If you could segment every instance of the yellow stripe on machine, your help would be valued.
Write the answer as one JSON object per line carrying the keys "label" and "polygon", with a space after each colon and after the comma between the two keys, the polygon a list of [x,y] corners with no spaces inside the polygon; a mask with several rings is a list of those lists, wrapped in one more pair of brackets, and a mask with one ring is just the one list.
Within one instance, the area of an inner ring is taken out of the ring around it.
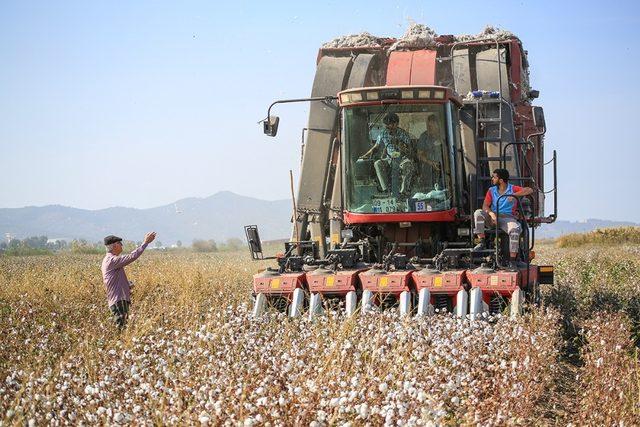
{"label": "yellow stripe on machine", "polygon": [[543,266],[539,268],[539,271],[542,273],[550,273],[554,271],[554,267],[552,266]]}
{"label": "yellow stripe on machine", "polygon": [[326,278],[326,286],[328,287],[332,287],[334,286],[334,282],[335,278],[334,276],[330,276]]}
{"label": "yellow stripe on machine", "polygon": [[271,289],[280,289],[280,279],[278,278],[271,280],[270,285]]}
{"label": "yellow stripe on machine", "polygon": [[379,286],[382,287],[387,287],[388,285],[388,278],[386,277],[382,277],[381,279],[380,277]]}

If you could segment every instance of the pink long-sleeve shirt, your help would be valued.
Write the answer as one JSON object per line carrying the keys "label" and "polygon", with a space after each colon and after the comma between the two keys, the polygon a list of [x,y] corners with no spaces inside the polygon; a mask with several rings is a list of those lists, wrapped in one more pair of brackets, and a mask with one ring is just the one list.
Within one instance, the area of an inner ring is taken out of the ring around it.
{"label": "pink long-sleeve shirt", "polygon": [[111,306],[119,301],[130,301],[130,285],[125,272],[124,267],[136,260],[142,254],[148,245],[145,243],[137,248],[129,254],[116,256],[111,253],[107,253],[103,260],[101,269],[104,283],[106,289],[108,305]]}

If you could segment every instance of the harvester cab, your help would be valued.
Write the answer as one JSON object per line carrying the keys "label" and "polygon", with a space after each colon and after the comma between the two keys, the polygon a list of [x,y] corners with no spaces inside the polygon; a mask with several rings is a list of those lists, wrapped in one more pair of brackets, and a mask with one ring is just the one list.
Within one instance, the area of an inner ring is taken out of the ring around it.
{"label": "harvester cab", "polygon": [[[402,313],[424,315],[443,309],[461,316],[509,311],[513,317],[521,312],[524,302],[537,302],[540,284],[553,281],[553,267],[532,265],[536,226],[556,220],[557,212],[556,155],[552,156],[554,186],[551,191],[544,191],[544,136],[546,129],[542,108],[530,105],[539,92],[529,89],[527,56],[515,35],[504,39],[458,41],[454,36],[440,36],[432,47],[394,49],[394,39],[384,39],[378,46],[321,48],[311,97],[276,101],[270,106],[263,126],[265,135],[276,136],[279,119],[270,113],[277,103],[310,102],[298,190],[295,196],[292,235],[283,255],[277,257],[278,268],[270,268],[254,276],[255,316],[271,306],[297,317],[306,310],[311,317],[334,305],[343,305],[348,315],[397,305]],[[487,232],[487,247],[474,249],[473,214],[481,208],[495,168],[508,169],[514,183],[534,189],[532,197],[516,198],[507,193],[499,197],[513,199],[514,215],[522,231],[517,235],[518,263],[507,268],[509,237],[495,224]],[[263,259],[256,225],[245,229],[253,259]],[[547,193],[554,194],[554,214],[545,217],[544,200]]]}

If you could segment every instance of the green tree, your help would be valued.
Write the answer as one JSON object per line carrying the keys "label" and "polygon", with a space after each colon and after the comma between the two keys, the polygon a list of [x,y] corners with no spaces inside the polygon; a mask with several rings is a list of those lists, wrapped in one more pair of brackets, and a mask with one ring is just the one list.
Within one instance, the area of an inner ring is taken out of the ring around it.
{"label": "green tree", "polygon": [[216,252],[218,249],[216,242],[213,240],[201,240],[197,239],[192,242],[192,247],[195,252]]}
{"label": "green tree", "polygon": [[243,243],[241,239],[237,238],[228,238],[226,242],[225,246],[227,250],[234,251],[240,249],[243,245]]}
{"label": "green tree", "polygon": [[80,239],[78,240],[74,239],[69,246],[72,253],[85,254],[101,254],[105,252],[104,246],[96,243],[90,243],[84,239]]}

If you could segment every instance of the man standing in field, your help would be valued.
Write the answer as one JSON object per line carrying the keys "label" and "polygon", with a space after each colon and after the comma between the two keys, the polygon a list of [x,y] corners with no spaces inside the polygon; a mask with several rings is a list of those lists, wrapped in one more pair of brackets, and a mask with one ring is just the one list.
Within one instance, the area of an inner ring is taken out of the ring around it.
{"label": "man standing in field", "polygon": [[142,245],[129,254],[120,256],[123,250],[122,238],[111,235],[104,238],[104,242],[107,252],[103,260],[101,269],[107,295],[108,304],[119,330],[123,329],[126,323],[128,316],[129,308],[131,301],[131,286],[124,271],[124,267],[137,259],[144,251],[148,245],[156,238],[156,232],[151,232],[146,234]]}

